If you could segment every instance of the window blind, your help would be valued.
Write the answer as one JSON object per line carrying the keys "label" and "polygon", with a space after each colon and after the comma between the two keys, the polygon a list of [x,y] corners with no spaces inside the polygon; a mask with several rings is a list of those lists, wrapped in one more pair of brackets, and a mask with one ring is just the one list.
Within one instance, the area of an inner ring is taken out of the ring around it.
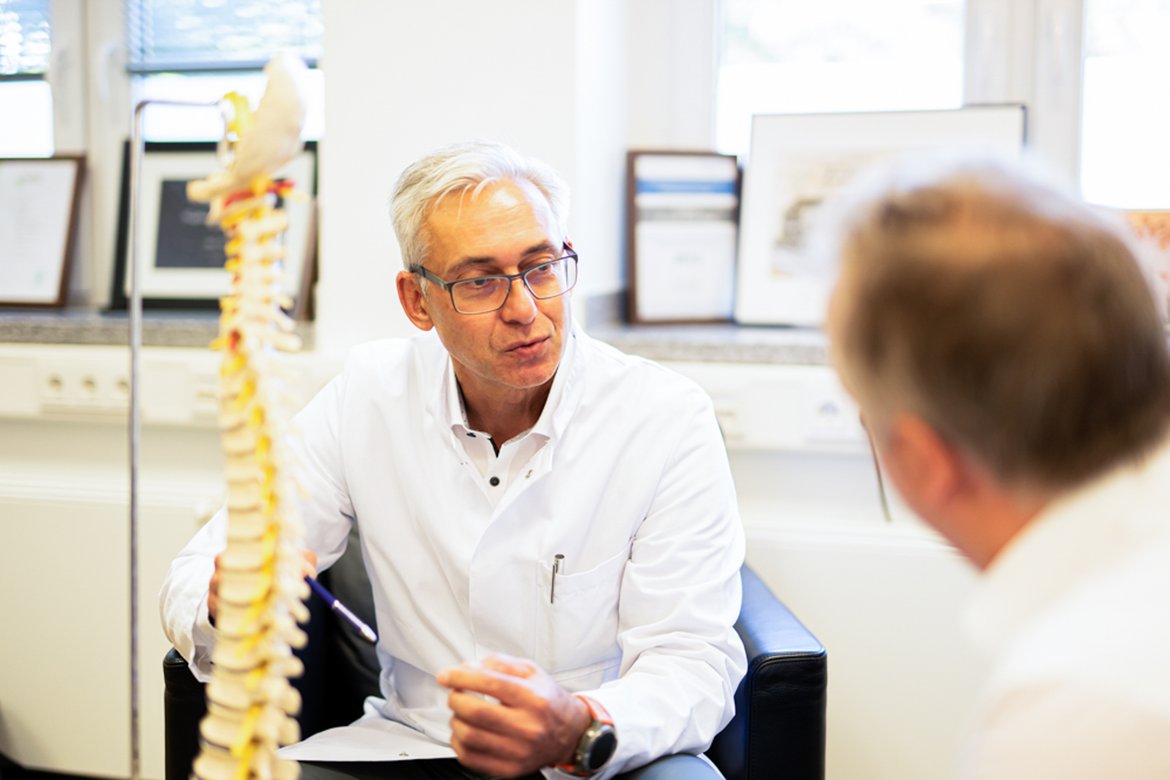
{"label": "window blind", "polygon": [[279,50],[295,51],[311,66],[315,66],[321,47],[321,0],[125,0],[125,15],[129,49],[128,68],[131,73],[144,73],[241,70],[261,68]]}
{"label": "window blind", "polygon": [[51,50],[50,23],[50,0],[0,0],[0,79],[41,78],[48,70]]}

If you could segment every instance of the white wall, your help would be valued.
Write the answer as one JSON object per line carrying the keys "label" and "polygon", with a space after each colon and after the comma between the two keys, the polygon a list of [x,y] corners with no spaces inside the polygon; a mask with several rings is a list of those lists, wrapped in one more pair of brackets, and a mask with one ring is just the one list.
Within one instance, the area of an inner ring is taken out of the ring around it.
{"label": "white wall", "polygon": [[581,281],[583,292],[618,288],[618,211],[624,131],[623,53],[625,34],[621,2],[610,0],[547,3],[519,0],[479,3],[451,0],[422,3],[371,3],[360,0],[329,0],[325,4],[326,139],[321,151],[321,278],[317,292],[319,345],[333,351],[372,337],[410,332],[394,295],[393,280],[401,262],[388,217],[388,201],[395,179],[411,161],[442,144],[481,137],[505,142],[558,168],[571,185],[575,202],[570,229],[588,266]]}
{"label": "white wall", "polygon": [[986,671],[985,662],[973,652],[962,629],[962,608],[975,581],[975,571],[951,548],[939,541],[895,501],[893,524],[882,520],[869,453],[827,455],[804,452],[731,452],[748,543],[747,561],[818,637],[828,650],[828,718],[827,777],[831,780],[930,780],[950,776],[960,735]]}
{"label": "white wall", "polygon": [[670,362],[670,367],[695,379],[712,395],[725,434],[747,541],[747,561],[826,646],[828,653],[828,736],[826,768],[828,780],[930,780],[951,776],[957,743],[986,671],[985,662],[973,652],[962,629],[963,608],[976,579],[974,569],[890,493],[891,523],[882,516],[876,471],[855,409],[828,367]]}
{"label": "white wall", "polygon": [[438,145],[478,137],[503,141],[554,166],[566,177],[574,193],[570,230],[584,261],[577,299],[620,290],[624,285],[622,241],[625,151],[633,146],[702,148],[711,143],[714,41],[714,0],[559,0],[501,0],[490,3],[444,0],[422,3],[373,3],[362,0],[325,0],[325,15],[326,135],[320,149],[320,280],[317,292],[319,349],[334,352],[371,337],[408,334],[411,328],[399,310],[392,284],[401,261],[387,214],[393,183],[407,164]]}
{"label": "white wall", "polygon": [[717,60],[717,0],[635,0],[627,5],[630,33],[628,85],[630,106],[628,130],[630,148],[713,149],[715,139],[715,67]]}

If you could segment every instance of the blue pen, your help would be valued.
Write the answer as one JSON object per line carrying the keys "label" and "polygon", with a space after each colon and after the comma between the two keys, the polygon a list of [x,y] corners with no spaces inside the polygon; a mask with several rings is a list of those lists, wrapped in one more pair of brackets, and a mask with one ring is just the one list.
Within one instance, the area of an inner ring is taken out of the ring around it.
{"label": "blue pen", "polygon": [[377,643],[377,635],[369,626],[334,596],[314,578],[306,576],[305,580],[313,591],[324,601],[328,607],[347,621],[363,638],[372,643]]}

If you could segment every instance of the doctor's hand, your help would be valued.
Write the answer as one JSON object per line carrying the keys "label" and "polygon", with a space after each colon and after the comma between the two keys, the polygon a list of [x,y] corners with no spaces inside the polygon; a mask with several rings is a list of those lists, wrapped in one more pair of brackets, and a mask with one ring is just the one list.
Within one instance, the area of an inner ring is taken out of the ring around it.
{"label": "doctor's hand", "polygon": [[[440,673],[437,677],[439,684],[449,688],[448,703],[453,712],[451,745],[461,763],[469,768],[495,776],[512,777],[528,774],[548,766],[571,761],[580,737],[593,720],[585,704],[558,684],[532,661],[499,654],[487,657],[482,663],[466,663]],[[487,700],[478,694],[483,694],[495,700]]]}
{"label": "doctor's hand", "polygon": [[[221,567],[222,553],[214,557],[215,567],[209,583],[208,602],[208,609],[210,621],[213,626],[217,615],[219,598],[218,593],[221,576]],[[303,553],[305,560],[302,575],[316,577],[316,568],[317,556],[312,550],[304,549]]]}

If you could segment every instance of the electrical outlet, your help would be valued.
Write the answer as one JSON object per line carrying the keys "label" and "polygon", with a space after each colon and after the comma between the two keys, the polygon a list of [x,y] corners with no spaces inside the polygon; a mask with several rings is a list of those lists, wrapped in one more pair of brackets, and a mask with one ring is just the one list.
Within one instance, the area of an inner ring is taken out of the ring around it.
{"label": "electrical outlet", "polygon": [[128,367],[119,362],[76,354],[53,353],[39,358],[39,377],[38,384],[42,410],[47,412],[113,415],[126,414],[129,402],[129,388]]}
{"label": "electrical outlet", "polygon": [[804,437],[808,445],[819,448],[840,449],[864,448],[865,444],[865,433],[861,425],[856,405],[832,375],[827,373],[808,377],[804,387],[805,393]]}

